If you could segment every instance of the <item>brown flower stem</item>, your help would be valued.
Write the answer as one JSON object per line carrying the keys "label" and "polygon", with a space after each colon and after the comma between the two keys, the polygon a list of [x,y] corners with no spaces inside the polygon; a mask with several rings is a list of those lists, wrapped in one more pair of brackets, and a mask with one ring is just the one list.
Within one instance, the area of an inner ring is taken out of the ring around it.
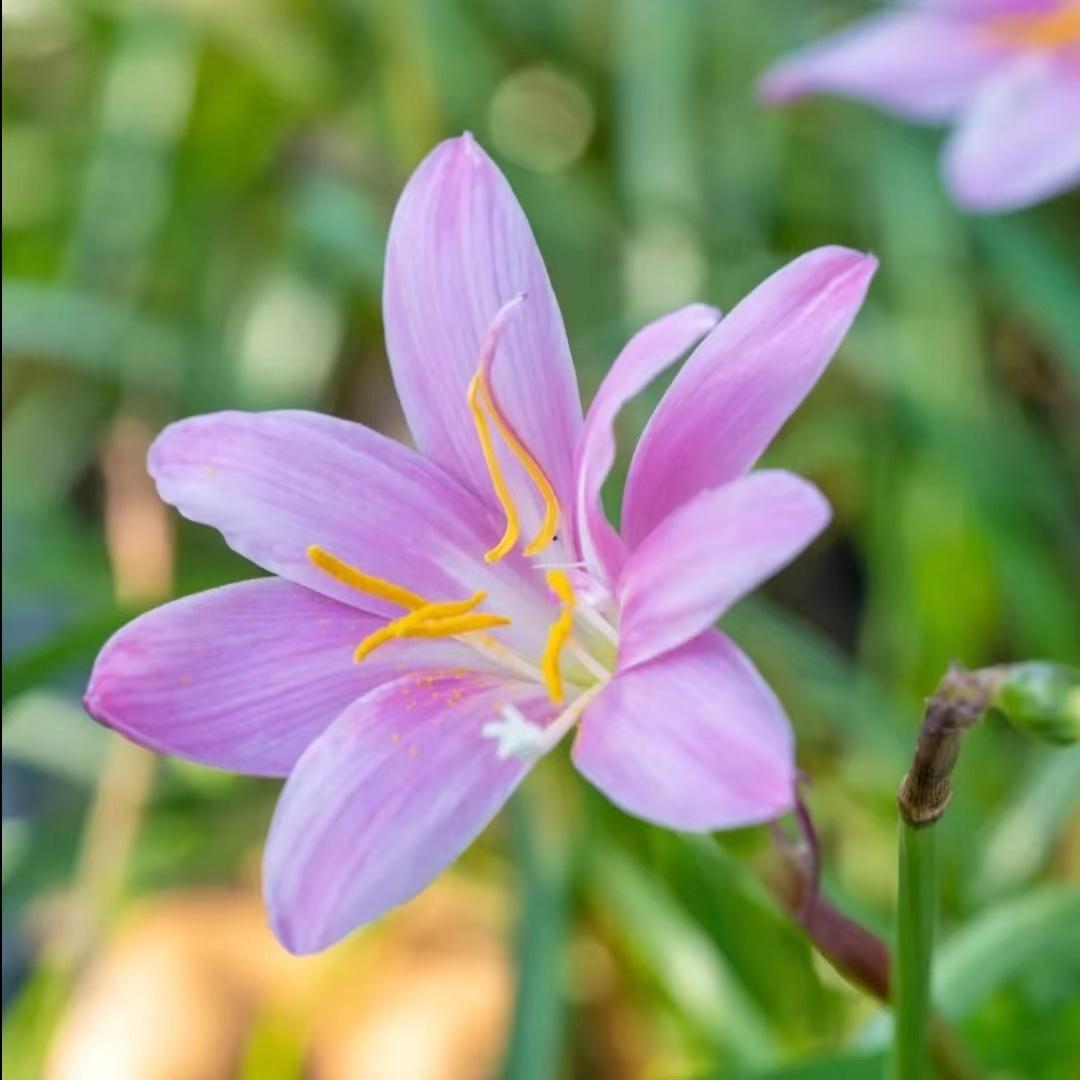
{"label": "brown flower stem", "polygon": [[951,780],[963,734],[981,718],[989,706],[995,690],[1004,676],[1004,669],[990,668],[972,672],[953,664],[943,678],[934,694],[928,701],[912,765],[901,784],[898,796],[898,804],[903,821],[914,828],[921,828],[932,824],[942,816],[951,798]]}

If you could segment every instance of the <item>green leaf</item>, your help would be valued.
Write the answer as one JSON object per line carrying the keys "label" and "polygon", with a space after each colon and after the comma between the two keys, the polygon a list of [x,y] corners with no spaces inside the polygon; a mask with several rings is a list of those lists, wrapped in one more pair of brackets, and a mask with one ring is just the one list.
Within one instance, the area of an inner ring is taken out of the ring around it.
{"label": "green leaf", "polygon": [[1073,886],[1045,888],[1002,903],[981,914],[957,932],[939,951],[933,986],[935,1003],[950,1017],[959,1019],[971,1012],[997,990],[1027,970],[1072,968],[1080,975],[1080,890]]}
{"label": "green leaf", "polygon": [[586,860],[590,889],[602,910],[618,921],[627,936],[626,945],[651,972],[676,1009],[699,1028],[706,1039],[744,1067],[761,1067],[775,1063],[777,1051],[768,1020],[739,981],[727,961],[700,928],[672,898],[662,882],[650,878],[633,860],[611,847],[590,850]]}
{"label": "green leaf", "polygon": [[519,869],[521,891],[516,994],[512,1027],[501,1075],[509,1080],[551,1080],[559,1074],[565,1009],[563,968],[569,929],[569,866],[564,839],[546,828],[550,821],[537,797],[536,783],[519,793],[508,808]]}
{"label": "green leaf", "polygon": [[4,756],[6,760],[35,768],[89,788],[95,783],[108,739],[107,731],[90,720],[80,705],[70,697],[45,690],[35,690],[18,697],[4,708]]}
{"label": "green leaf", "polygon": [[[827,1057],[803,1063],[789,1065],[761,1072],[739,1073],[736,1080],[881,1080],[885,1065],[884,1055],[873,1053]],[[714,1076],[711,1080],[720,1080],[720,1076]]]}
{"label": "green leaf", "polygon": [[1080,748],[1065,753],[1046,750],[1024,781],[1013,801],[999,816],[990,822],[986,838],[979,846],[982,853],[981,864],[972,883],[971,894],[975,899],[984,902],[1028,880],[1046,862],[1062,828],[1080,802]]}

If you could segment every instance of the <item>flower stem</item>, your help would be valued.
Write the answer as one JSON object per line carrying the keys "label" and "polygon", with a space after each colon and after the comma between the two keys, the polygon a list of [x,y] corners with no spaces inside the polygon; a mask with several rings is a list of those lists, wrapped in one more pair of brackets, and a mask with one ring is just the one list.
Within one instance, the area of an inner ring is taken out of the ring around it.
{"label": "flower stem", "polygon": [[927,1047],[931,1013],[930,998],[934,931],[937,903],[936,824],[944,813],[952,795],[951,780],[963,734],[983,717],[1001,673],[992,669],[973,673],[956,666],[949,669],[927,704],[912,765],[903,780],[898,794],[899,838],[896,952],[892,983],[895,1024],[891,1080],[919,1080],[929,1075]]}
{"label": "flower stem", "polygon": [[895,1031],[892,1080],[921,1080],[928,1075],[927,1035],[930,1012],[930,983],[936,904],[937,875],[935,830],[932,826],[920,827],[903,820],[900,824],[899,847],[899,888],[897,918],[897,938],[894,974]]}

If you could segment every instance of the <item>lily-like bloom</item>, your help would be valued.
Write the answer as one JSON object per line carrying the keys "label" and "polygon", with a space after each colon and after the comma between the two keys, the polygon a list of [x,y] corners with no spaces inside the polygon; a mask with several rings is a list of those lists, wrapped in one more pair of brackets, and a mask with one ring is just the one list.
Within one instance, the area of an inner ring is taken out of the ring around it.
{"label": "lily-like bloom", "polygon": [[[394,378],[418,453],[355,423],[304,412],[220,413],[174,423],[154,442],[148,463],[162,497],[188,518],[218,528],[231,547],[274,575],[179,599],[137,619],[105,644],[85,698],[90,715],[145,746],[239,773],[288,776],[272,825],[264,860],[264,886],[276,934],[293,952],[317,951],[417,893],[474,840],[537,760],[574,727],[573,761],[582,773],[629,813],[681,830],[712,830],[772,819],[793,805],[792,733],[780,705],[746,657],[712,625],[731,604],[791,559],[825,526],[829,507],[814,486],[781,470],[746,473],[828,363],[860,306],[877,263],[856,251],[826,247],[800,258],[767,280],[723,320],[711,307],[692,305],[647,325],[620,352],[584,419],[561,315],[528,223],[502,174],[468,134],[436,147],[410,180],[392,219],[385,278],[383,315]],[[614,420],[623,403],[700,341],[652,417],[632,459],[620,535],[605,518],[599,494],[615,458]]]}
{"label": "lily-like bloom", "polygon": [[979,212],[1003,211],[1026,206],[1066,190],[1080,181],[1080,2],[1076,0],[910,0],[792,55],[767,73],[759,87],[766,103],[785,103],[815,92],[832,92],[872,103],[902,117],[925,123],[954,123],[943,157],[944,177],[958,205]]}

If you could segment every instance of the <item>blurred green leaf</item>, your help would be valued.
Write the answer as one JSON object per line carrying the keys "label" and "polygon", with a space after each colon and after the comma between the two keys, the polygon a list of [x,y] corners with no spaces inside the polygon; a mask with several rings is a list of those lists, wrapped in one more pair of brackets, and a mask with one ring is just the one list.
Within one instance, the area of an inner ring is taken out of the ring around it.
{"label": "blurred green leaf", "polygon": [[1069,365],[1073,379],[1080,382],[1080,305],[1076,302],[1080,292],[1080,279],[1074,251],[1069,252],[1062,244],[1063,237],[1052,239],[1029,222],[998,218],[981,218],[971,223],[975,236],[986,252],[989,268],[998,291],[1008,304],[1028,317],[1048,336]]}
{"label": "blurred green leaf", "polygon": [[27,357],[70,366],[79,373],[158,390],[168,390],[180,381],[184,357],[182,334],[120,303],[36,282],[5,280],[2,339],[5,356]]}
{"label": "blurred green leaf", "polygon": [[26,692],[5,705],[4,714],[3,753],[6,760],[48,772],[60,778],[88,787],[95,784],[109,734],[104,729],[92,722],[78,703],[70,697],[39,689]]}
{"label": "blurred green leaf", "polygon": [[885,1057],[878,1054],[861,1054],[822,1058],[800,1064],[796,1064],[762,1072],[740,1073],[737,1080],[881,1080],[885,1067]]}
{"label": "blurred green leaf", "polygon": [[1043,888],[1003,902],[978,915],[951,936],[937,952],[933,991],[935,1003],[950,1017],[959,1018],[968,1014],[999,988],[1025,971],[1054,969],[1061,973],[1071,972],[1074,979],[1080,980],[1080,889],[1073,886]]}
{"label": "blurred green leaf", "polygon": [[628,857],[611,848],[592,849],[585,858],[590,890],[601,910],[621,926],[628,947],[647,966],[668,998],[714,1047],[728,1052],[739,1065],[760,1067],[774,1062],[778,1055],[766,1016],[759,1010],[726,961],[690,917],[673,900],[662,882],[651,879]]}
{"label": "blurred green leaf", "polygon": [[977,845],[981,853],[981,862],[971,886],[971,897],[984,902],[1024,883],[1039,871],[1051,853],[1062,829],[1080,803],[1080,749],[1069,752],[1046,751],[1027,772],[1012,802],[987,822],[984,839]]}
{"label": "blurred green leaf", "polygon": [[515,1006],[507,1049],[500,1075],[510,1080],[550,1080],[559,1075],[565,1014],[566,952],[569,930],[569,861],[565,838],[546,830],[545,803],[536,798],[536,782],[516,796],[510,805],[513,844],[517,859],[520,891]]}

